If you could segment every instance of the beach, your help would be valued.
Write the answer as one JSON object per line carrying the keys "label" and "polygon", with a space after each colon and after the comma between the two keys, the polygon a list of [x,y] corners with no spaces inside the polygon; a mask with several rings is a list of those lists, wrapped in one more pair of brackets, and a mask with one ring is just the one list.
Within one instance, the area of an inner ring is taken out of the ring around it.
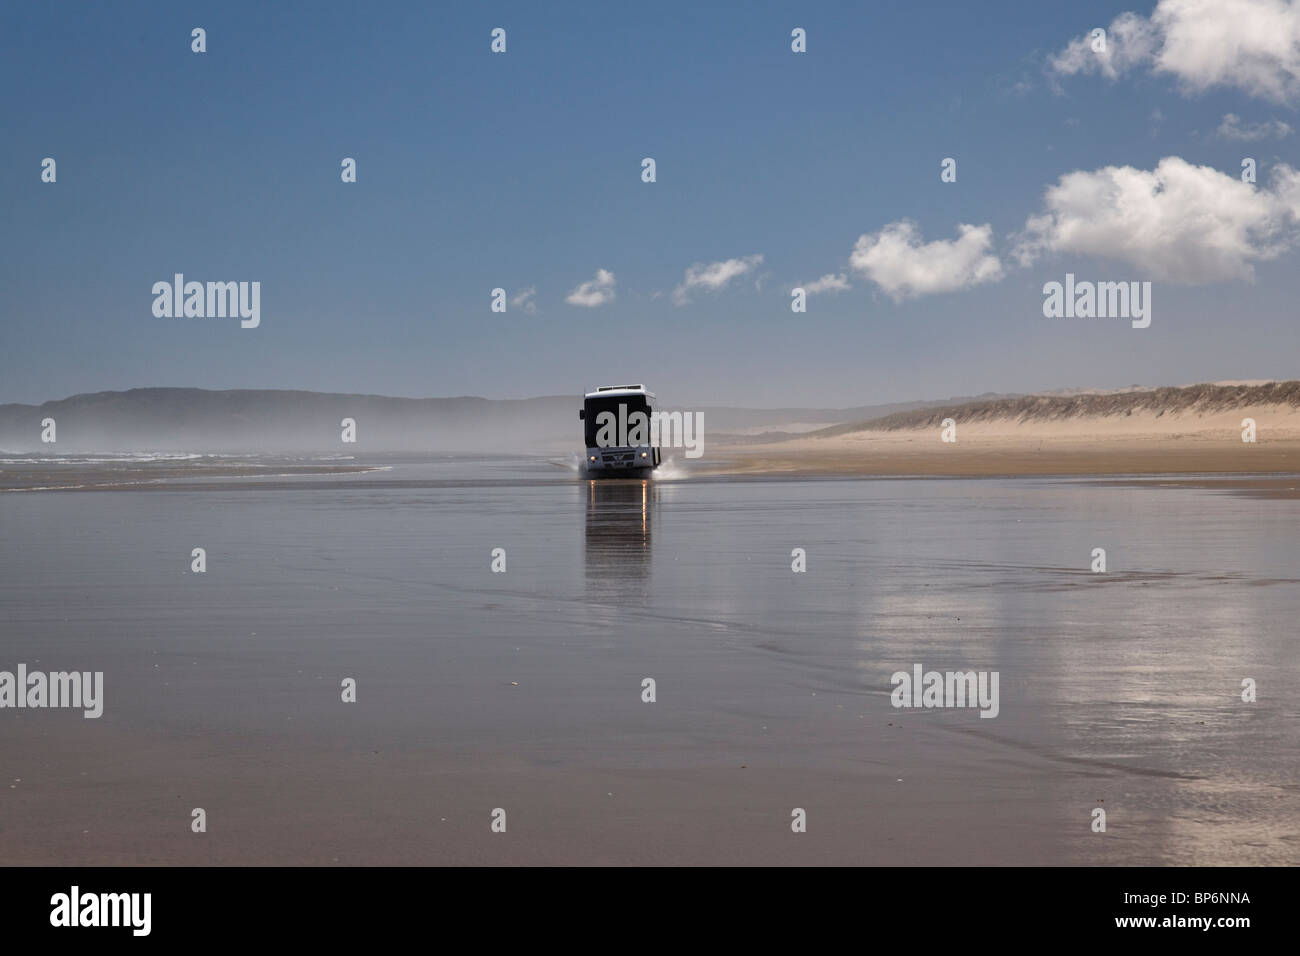
{"label": "beach", "polygon": [[[590,482],[547,459],[387,460],[383,471],[276,478],[167,480],[128,493],[39,491],[1,494],[5,668],[77,669],[104,673],[103,717],[66,710],[7,710],[1,723],[0,856],[27,864],[1044,864],[1294,864],[1300,861],[1300,794],[1296,793],[1294,620],[1300,615],[1300,579],[1291,560],[1298,503],[1242,478],[1243,488],[1199,486],[1200,479],[733,477],[688,474],[673,480]],[[1000,707],[994,720],[973,709],[897,709],[890,675],[916,667],[1000,673]],[[1096,546],[1108,550],[1106,574],[1089,570]],[[1259,680],[1258,700],[1241,701],[1242,678]],[[202,546],[207,571],[192,573],[191,549]],[[505,550],[506,573],[491,571],[494,548]],[[1106,833],[1091,830],[1095,809],[1107,811]],[[341,699],[344,679],[356,680],[356,703]],[[804,549],[807,571],[792,572],[793,549]],[[190,829],[195,808],[205,810],[206,833]],[[808,831],[792,833],[792,812],[802,809]],[[506,811],[506,833],[490,829],[495,810]],[[645,678],[655,680],[656,700],[643,700]]]}
{"label": "beach", "polygon": [[[1064,420],[1019,420],[1006,418],[968,423],[955,419],[954,442],[942,441],[943,427],[886,429],[872,428],[823,436],[816,434],[760,443],[734,442],[714,448],[715,461],[705,470],[721,474],[1009,476],[1018,475],[1071,475],[1080,476],[1292,473],[1300,470],[1300,414],[1290,405],[1242,407],[1213,413],[1159,414],[1149,412]],[[1242,441],[1243,419],[1255,421],[1255,441]]]}

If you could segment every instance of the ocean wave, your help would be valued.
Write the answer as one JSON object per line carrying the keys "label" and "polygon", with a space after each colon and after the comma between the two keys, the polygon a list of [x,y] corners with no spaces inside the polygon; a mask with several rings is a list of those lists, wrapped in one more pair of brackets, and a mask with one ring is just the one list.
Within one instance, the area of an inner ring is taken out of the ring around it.
{"label": "ocean wave", "polygon": [[99,456],[76,456],[24,457],[0,458],[0,464],[72,464],[76,465],[89,464],[143,463],[167,461],[188,461],[217,456],[207,456],[197,453],[158,453],[132,452],[130,453],[109,453]]}

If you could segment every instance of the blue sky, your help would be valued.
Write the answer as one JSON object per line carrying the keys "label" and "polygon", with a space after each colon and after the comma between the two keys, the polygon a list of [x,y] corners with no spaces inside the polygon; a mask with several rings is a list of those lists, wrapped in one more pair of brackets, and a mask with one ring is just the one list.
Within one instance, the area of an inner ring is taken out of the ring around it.
{"label": "blue sky", "polygon": [[[1295,94],[1248,71],[1175,50],[1107,74],[1059,66],[1068,44],[1128,10],[1149,18],[1155,2],[1140,3],[369,4],[218,4],[10,5],[0,16],[3,99],[0,401],[38,402],[80,392],[154,385],[293,388],[415,396],[564,394],[611,381],[645,381],[673,403],[845,405],[1003,391],[1297,376],[1297,256],[1285,214],[1236,266],[1194,268],[1196,235],[1182,234],[1188,258],[1132,249],[1111,257],[1107,238],[1081,245],[1059,230],[1028,265],[1014,261],[1017,238],[1045,208],[1045,190],[1065,174],[1125,165],[1150,172],[1166,156],[1238,177],[1243,155],[1257,159],[1260,187],[1296,161]],[[989,226],[1002,278],[892,297],[889,275],[853,269],[854,244],[906,219],[923,243],[956,238],[958,225]],[[1042,285],[1069,273],[1096,280],[1152,280],[1153,324],[1044,318]],[[195,281],[260,280],[262,325],[247,331],[229,319],[155,318],[150,287],[179,271]],[[690,267],[762,255],[762,262],[718,289],[694,289],[684,305],[672,297]],[[614,275],[614,301],[586,308],[565,299],[603,268]],[[842,274],[851,289],[811,296],[806,314],[790,312],[791,287]],[[491,289],[533,290],[534,310],[489,311]],[[791,53],[790,30],[807,29],[808,53]],[[492,28],[507,29],[507,53],[489,52]],[[340,182],[341,158],[357,159],[357,183]],[[939,181],[942,158],[957,159],[957,183]],[[40,182],[42,158],[56,158],[57,183]],[[191,53],[190,30],[207,30],[207,53]],[[1229,113],[1253,140],[1218,132]],[[657,183],[640,181],[644,156],[656,158]]]}

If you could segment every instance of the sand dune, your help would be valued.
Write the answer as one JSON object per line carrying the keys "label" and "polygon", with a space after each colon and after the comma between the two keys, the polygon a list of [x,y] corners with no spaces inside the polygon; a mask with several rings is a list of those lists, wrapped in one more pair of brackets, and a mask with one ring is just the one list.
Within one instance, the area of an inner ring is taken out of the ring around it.
{"label": "sand dune", "polygon": [[[1300,472],[1300,381],[1259,384],[1207,385],[1071,395],[1028,396],[907,412],[865,422],[840,425],[790,439],[728,450],[729,461],[715,470],[734,473],[930,475],[1063,474],[1081,475]],[[941,441],[946,419],[956,422],[956,442]],[[1255,442],[1243,441],[1244,418],[1255,422]]]}

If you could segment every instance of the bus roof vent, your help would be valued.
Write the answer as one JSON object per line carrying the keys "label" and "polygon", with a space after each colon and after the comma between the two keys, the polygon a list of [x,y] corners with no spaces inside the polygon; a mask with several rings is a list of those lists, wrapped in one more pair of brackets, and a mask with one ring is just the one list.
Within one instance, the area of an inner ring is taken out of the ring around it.
{"label": "bus roof vent", "polygon": [[644,386],[641,384],[636,384],[634,385],[622,385],[600,386],[596,388],[598,392],[617,390],[644,390]]}

